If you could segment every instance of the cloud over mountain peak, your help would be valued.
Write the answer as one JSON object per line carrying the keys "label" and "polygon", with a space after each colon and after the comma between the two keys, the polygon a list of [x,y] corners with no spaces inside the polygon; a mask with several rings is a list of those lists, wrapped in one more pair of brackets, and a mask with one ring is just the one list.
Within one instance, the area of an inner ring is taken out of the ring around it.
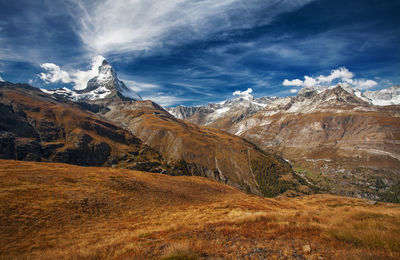
{"label": "cloud over mountain peak", "polygon": [[355,75],[346,68],[342,67],[331,71],[330,75],[324,76],[326,75],[321,75],[317,77],[304,76],[304,80],[296,79],[291,80],[285,79],[281,84],[285,86],[306,87],[323,86],[334,84],[343,84],[351,86],[357,88],[361,90],[369,89],[376,86],[378,84],[376,81],[368,79],[354,79]]}

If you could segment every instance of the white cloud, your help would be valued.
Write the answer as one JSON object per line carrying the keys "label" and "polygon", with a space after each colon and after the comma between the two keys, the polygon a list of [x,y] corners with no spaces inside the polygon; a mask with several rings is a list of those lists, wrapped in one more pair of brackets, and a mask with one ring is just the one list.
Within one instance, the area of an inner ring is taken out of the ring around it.
{"label": "white cloud", "polygon": [[52,83],[60,81],[63,83],[68,83],[72,82],[72,80],[68,72],[61,70],[61,68],[55,64],[53,63],[46,63],[39,65],[48,72],[46,73],[43,72],[38,75],[40,79],[41,79],[47,83]]}
{"label": "white cloud", "polygon": [[244,96],[248,96],[254,91],[250,88],[249,87],[246,91],[242,91],[236,90],[234,93],[233,91],[233,95]]}
{"label": "white cloud", "polygon": [[82,40],[92,52],[105,54],[112,52],[137,51],[148,50],[168,45],[190,41],[194,39],[202,38],[222,31],[243,28],[249,28],[261,20],[257,19],[263,14],[263,23],[269,23],[279,14],[295,10],[314,0],[278,0],[260,1],[224,0],[204,0],[200,1],[194,0],[155,0],[151,1],[145,0],[130,0],[126,1],[106,0],[100,0],[94,5],[91,1],[85,2],[74,0],[81,11],[76,13],[76,19],[79,23],[77,31]]}
{"label": "white cloud", "polygon": [[304,76],[305,79],[303,83],[305,87],[311,87],[316,85],[317,83],[317,82],[314,78],[306,76]]}
{"label": "white cloud", "polygon": [[377,86],[378,83],[376,81],[372,80],[357,80],[353,82],[354,86],[359,89],[362,90],[370,89],[371,88]]}
{"label": "white cloud", "polygon": [[334,80],[337,79],[341,79],[345,81],[347,81],[351,80],[354,76],[355,75],[346,68],[343,67],[335,70],[332,70],[330,75],[329,76],[325,76],[321,75],[318,77],[317,76],[317,81],[321,83],[330,83]]}
{"label": "white cloud", "polygon": [[43,80],[46,84],[58,82],[67,83],[73,83],[75,89],[82,89],[86,88],[87,82],[93,77],[97,76],[99,67],[102,63],[105,58],[102,56],[95,56],[92,60],[89,70],[85,71],[78,70],[70,72],[63,70],[57,65],[53,63],[46,63],[39,65],[48,72],[43,72],[38,74],[39,78]]}
{"label": "white cloud", "polygon": [[75,72],[73,72],[73,81],[75,84],[74,88],[77,89],[82,89],[86,88],[87,82],[92,78],[98,75],[98,70],[105,58],[102,56],[97,56],[92,59],[92,60],[90,68],[88,71],[82,71],[78,70]]}
{"label": "white cloud", "polygon": [[290,89],[290,93],[294,93],[293,94],[298,92],[298,90],[296,89]]}
{"label": "white cloud", "polygon": [[4,82],[4,80],[0,75],[0,82]]}
{"label": "white cloud", "polygon": [[303,86],[303,81],[299,79],[291,80],[285,79],[282,84],[285,86]]}
{"label": "white cloud", "polygon": [[304,80],[297,79],[291,80],[285,79],[282,84],[285,86],[308,87],[321,86],[325,86],[336,82],[336,84],[343,84],[348,85],[361,90],[372,88],[378,84],[375,80],[358,79],[354,79],[354,74],[346,68],[343,67],[338,69],[331,71],[330,75],[327,76],[321,75],[315,78],[308,76],[304,76]]}

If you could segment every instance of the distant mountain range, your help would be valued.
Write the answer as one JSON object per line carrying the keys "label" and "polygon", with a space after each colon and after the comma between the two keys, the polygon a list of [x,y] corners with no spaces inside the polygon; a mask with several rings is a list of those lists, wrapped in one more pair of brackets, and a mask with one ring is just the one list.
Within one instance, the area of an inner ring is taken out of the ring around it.
{"label": "distant mountain range", "polygon": [[[201,125],[208,125],[220,128],[227,129],[225,126],[232,125],[225,120],[228,118],[233,122],[239,121],[264,109],[269,110],[273,108],[279,107],[283,104],[296,103],[288,112],[294,112],[295,110],[312,109],[312,107],[305,103],[301,104],[296,101],[296,97],[268,97],[254,98],[251,94],[246,94],[234,98],[217,103],[211,103],[205,106],[197,106],[193,107],[181,106],[167,108],[166,110],[178,118],[186,120]],[[350,94],[371,105],[381,106],[396,105],[400,105],[400,86],[394,86],[390,88],[374,91],[365,91],[363,94],[359,89],[354,89],[348,86],[340,86]],[[304,93],[324,93],[336,87],[308,87],[300,90],[297,96],[304,96]],[[326,102],[324,99],[318,102]]]}
{"label": "distant mountain range", "polygon": [[309,181],[334,193],[358,197],[366,197],[372,199],[383,199],[395,194],[399,200],[400,192],[400,121],[400,86],[395,86],[385,90],[363,92],[344,86],[324,87],[304,88],[294,97],[256,99],[251,96],[238,97],[216,104],[212,104],[201,107],[184,107],[180,106],[167,109],[171,114],[190,122],[211,127],[215,127],[245,138],[263,149],[272,150],[291,162],[295,170],[303,174]]}

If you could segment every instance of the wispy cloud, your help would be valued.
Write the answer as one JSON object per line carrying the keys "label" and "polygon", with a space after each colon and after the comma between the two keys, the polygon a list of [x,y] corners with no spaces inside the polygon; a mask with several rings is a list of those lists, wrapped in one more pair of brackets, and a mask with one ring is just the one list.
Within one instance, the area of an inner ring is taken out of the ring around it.
{"label": "wispy cloud", "polygon": [[165,93],[157,93],[156,95],[144,96],[143,99],[148,99],[153,101],[161,105],[162,106],[166,107],[188,101],[192,101],[190,99],[173,96],[164,94]]}
{"label": "wispy cloud", "polygon": [[124,79],[121,77],[126,85],[138,92],[147,91],[155,91],[153,90],[161,89],[161,86],[157,84],[156,84],[141,82],[133,80],[128,80]]}
{"label": "wispy cloud", "polygon": [[285,79],[282,84],[285,86],[310,87],[317,86],[324,86],[329,85],[335,82],[352,86],[361,90],[369,89],[378,85],[377,81],[366,79],[354,79],[354,73],[351,72],[346,68],[343,67],[338,69],[332,70],[330,74],[326,76],[322,75],[315,78],[308,76],[304,76],[304,80],[296,79],[291,80]]}
{"label": "wispy cloud", "polygon": [[110,0],[102,0],[95,5],[90,1],[83,3],[75,1],[82,11],[75,15],[79,23],[78,34],[91,51],[105,55],[111,52],[147,51],[167,45],[181,44],[191,40],[204,38],[208,35],[212,35],[218,32],[225,32],[230,30],[250,28],[261,21],[265,24],[270,22],[279,14],[293,10],[311,2],[313,0],[273,0],[261,2],[253,0],[249,1],[233,0],[205,0],[201,1],[189,0],[171,0],[167,1],[157,0],[153,1],[141,0],[120,1]]}

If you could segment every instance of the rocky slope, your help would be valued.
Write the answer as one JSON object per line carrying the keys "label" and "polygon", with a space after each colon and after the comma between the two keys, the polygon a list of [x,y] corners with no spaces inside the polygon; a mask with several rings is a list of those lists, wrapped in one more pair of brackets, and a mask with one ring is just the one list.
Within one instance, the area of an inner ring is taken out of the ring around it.
{"label": "rocky slope", "polygon": [[0,158],[11,159],[40,161],[63,162],[80,165],[93,166],[116,166],[158,172],[168,171],[168,167],[163,158],[158,152],[147,146],[139,139],[126,130],[111,122],[100,118],[94,114],[83,109],[79,104],[56,98],[44,93],[38,89],[24,84],[14,84],[7,82],[0,82]]}
{"label": "rocky slope", "polygon": [[[307,88],[300,91],[297,96],[277,99],[268,103],[266,107],[255,114],[248,116],[224,129],[234,134],[244,137],[262,148],[275,151],[291,162],[297,171],[302,172],[311,182],[324,187],[329,191],[333,193],[373,199],[389,199],[400,182],[400,106],[376,106],[367,96],[372,97],[370,93],[365,95],[358,91],[339,86],[334,88]],[[395,87],[387,92],[394,93]],[[390,94],[390,100],[395,95]]]}

